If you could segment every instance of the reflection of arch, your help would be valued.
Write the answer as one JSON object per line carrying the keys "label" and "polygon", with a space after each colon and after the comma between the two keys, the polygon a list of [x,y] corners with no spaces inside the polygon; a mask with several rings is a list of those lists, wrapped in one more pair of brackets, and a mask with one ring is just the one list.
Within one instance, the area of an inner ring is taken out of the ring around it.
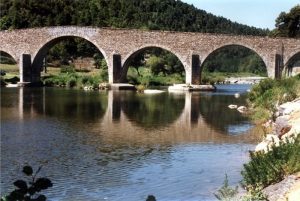
{"label": "reflection of arch", "polygon": [[292,56],[290,56],[285,64],[284,63],[285,72],[287,76],[291,76],[292,74],[293,68],[295,63],[300,61],[300,51],[297,52],[292,54]]}
{"label": "reflection of arch", "polygon": [[15,63],[17,63],[17,59],[13,56],[13,54],[8,51],[6,51],[0,50],[0,55],[4,55],[5,56],[6,55],[10,57],[14,60]]}
{"label": "reflection of arch", "polygon": [[129,120],[133,122],[137,125],[146,128],[153,128],[154,125],[156,129],[157,128],[161,128],[166,127],[173,123],[177,121],[184,112],[185,105],[186,103],[185,96],[180,96],[176,95],[170,96],[170,94],[166,93],[148,96],[149,95],[141,95],[134,93],[123,93],[120,101],[121,109],[125,115]]}
{"label": "reflection of arch", "polygon": [[43,62],[43,60],[45,57],[50,48],[54,46],[56,44],[64,40],[72,38],[81,38],[93,44],[101,53],[108,64],[108,60],[106,55],[103,49],[99,47],[98,46],[97,44],[86,38],[81,36],[73,35],[67,35],[65,36],[60,36],[47,41],[47,42],[40,46],[36,52],[35,52],[32,64],[33,69],[34,68],[38,68],[42,66]]}
{"label": "reflection of arch", "polygon": [[97,122],[104,117],[106,111],[108,106],[106,93],[90,93],[87,97],[84,91],[78,90],[62,90],[52,89],[38,88],[35,90],[24,90],[22,97],[23,98],[22,103],[23,103],[22,108],[24,110],[31,110],[31,107],[33,107],[37,113],[57,118],[63,120],[67,120],[72,119],[72,121],[81,122]]}
{"label": "reflection of arch", "polygon": [[183,66],[185,71],[186,71],[186,67],[184,58],[180,56],[181,55],[175,52],[169,48],[165,46],[161,45],[157,45],[147,44],[149,45],[144,45],[137,48],[133,50],[125,57],[123,61],[124,61],[122,67],[121,79],[122,81],[126,80],[126,77],[129,66],[130,63],[133,58],[142,52],[148,49],[155,48],[157,48],[165,50],[175,55],[179,61],[180,61]]}
{"label": "reflection of arch", "polygon": [[[221,133],[230,133],[228,129],[229,129],[229,126],[233,126],[231,127],[237,126],[244,122],[248,122],[249,118],[246,116],[241,115],[237,110],[233,110],[228,108],[227,106],[233,103],[238,105],[242,105],[245,104],[245,100],[244,96],[238,99],[234,98],[234,95],[230,95],[226,94],[228,95],[202,95],[198,106],[200,114],[206,124],[218,131],[221,131]],[[217,113],[217,118],[216,116]]]}
{"label": "reflection of arch", "polygon": [[270,77],[270,72],[268,72],[267,64],[267,60],[264,55],[260,54],[259,55],[259,51],[256,51],[255,48],[252,47],[244,44],[238,44],[232,43],[234,44],[229,44],[218,46],[220,47],[215,48],[203,58],[202,58],[203,60],[200,71],[202,72],[203,68],[203,64],[213,55],[219,51],[226,48],[235,47],[245,48],[252,51],[253,52],[260,57],[260,58],[263,62],[267,72]]}

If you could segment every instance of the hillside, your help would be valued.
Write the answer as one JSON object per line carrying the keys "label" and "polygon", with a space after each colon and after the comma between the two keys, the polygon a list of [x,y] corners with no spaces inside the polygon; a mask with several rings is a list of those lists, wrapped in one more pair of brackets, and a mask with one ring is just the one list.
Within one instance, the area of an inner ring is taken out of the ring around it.
{"label": "hillside", "polygon": [[206,12],[186,3],[174,0],[62,0],[53,0],[49,1],[35,0],[5,0],[0,3],[1,16],[0,25],[0,30],[47,26],[68,25],[74,25],[104,27],[131,28],[168,30],[177,31],[204,32],[257,35],[266,35],[269,31],[235,23],[225,18],[216,16]]}

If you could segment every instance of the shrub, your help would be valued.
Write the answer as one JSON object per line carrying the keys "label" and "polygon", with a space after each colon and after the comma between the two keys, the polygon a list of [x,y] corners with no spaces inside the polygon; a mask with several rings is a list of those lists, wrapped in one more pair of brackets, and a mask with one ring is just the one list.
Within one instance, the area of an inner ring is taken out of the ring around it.
{"label": "shrub", "polygon": [[75,77],[71,77],[67,80],[66,85],[68,88],[72,88],[76,86],[77,82],[76,78]]}
{"label": "shrub", "polygon": [[1,88],[2,86],[6,86],[7,84],[2,76],[0,76],[0,84]]}
{"label": "shrub", "polygon": [[[248,95],[248,99],[254,110],[253,114],[255,118],[259,118],[259,114],[256,112],[261,113],[260,109],[264,107],[264,111],[268,110],[268,113],[270,113],[270,116],[274,117],[274,113],[276,110],[277,106],[285,102],[290,101],[294,99],[300,95],[300,81],[299,76],[289,78],[280,80],[266,79],[262,81],[258,84],[253,86],[251,91]],[[264,115],[261,118],[262,122],[267,119],[263,119],[269,115]]]}
{"label": "shrub", "polygon": [[26,176],[30,177],[28,182],[27,182],[23,180],[18,180],[13,183],[16,188],[17,189],[13,190],[9,195],[1,197],[1,201],[44,201],[47,199],[45,195],[40,194],[40,191],[45,190],[53,186],[52,182],[47,178],[36,178],[37,174],[40,172],[41,168],[40,166],[34,174],[31,166],[24,166],[23,168],[23,172]]}
{"label": "shrub", "polygon": [[244,165],[244,168],[242,172],[243,178],[243,184],[247,190],[262,188],[279,181],[283,179],[285,175],[293,174],[294,173],[300,171],[300,135],[299,135],[295,140],[291,140],[286,143],[281,143],[280,146],[273,146],[271,151],[266,153],[262,152],[250,152],[250,162]]}
{"label": "shrub", "polygon": [[72,66],[62,66],[61,69],[61,73],[75,73],[76,72],[74,67]]}
{"label": "shrub", "polygon": [[217,199],[223,201],[232,201],[232,199],[238,192],[238,186],[234,187],[236,188],[232,188],[229,186],[228,177],[226,173],[225,178],[223,185],[217,192],[217,193],[214,194]]}

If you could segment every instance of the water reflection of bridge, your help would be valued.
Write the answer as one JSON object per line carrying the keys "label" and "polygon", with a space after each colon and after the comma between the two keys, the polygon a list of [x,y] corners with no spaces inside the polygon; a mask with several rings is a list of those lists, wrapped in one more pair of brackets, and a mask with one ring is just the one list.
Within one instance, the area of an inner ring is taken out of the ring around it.
{"label": "water reflection of bridge", "polygon": [[[240,135],[232,135],[228,134],[228,125],[234,125],[239,126],[239,122],[233,119],[230,123],[230,115],[226,106],[220,109],[220,105],[216,108],[217,112],[212,115],[205,109],[213,107],[214,96],[203,96],[198,93],[173,94],[176,102],[180,103],[179,112],[175,114],[173,118],[160,123],[154,122],[150,122],[150,127],[145,126],[141,120],[135,115],[138,111],[128,111],[132,108],[127,108],[126,94],[115,91],[109,91],[102,96],[107,96],[106,109],[103,107],[103,112],[97,112],[99,109],[92,104],[91,106],[77,103],[73,105],[69,105],[68,101],[64,102],[53,102],[53,100],[47,101],[50,94],[47,89],[39,89],[37,96],[37,91],[33,91],[20,88],[19,91],[18,112],[20,119],[31,117],[32,118],[38,117],[42,114],[44,116],[52,116],[58,118],[63,122],[65,118],[74,118],[76,123],[71,125],[80,130],[82,129],[96,135],[101,134],[103,140],[109,143],[117,141],[119,142],[150,143],[157,143],[157,141],[168,143],[193,142],[216,142],[220,143],[225,142],[251,142],[256,139],[257,130],[251,129]],[[91,111],[95,111],[93,121],[85,124],[85,116]],[[70,107],[80,112],[70,115]],[[67,111],[60,111],[59,116],[56,112],[57,108],[62,108]],[[162,110],[159,115],[164,116],[164,111]],[[77,108],[82,107],[86,109],[81,111]],[[85,92],[78,92],[80,97]],[[145,112],[140,115],[150,115]],[[130,96],[137,96],[131,92]],[[155,97],[160,95],[151,95]],[[165,107],[171,107],[166,104]],[[169,119],[164,117],[161,119]]]}
{"label": "water reflection of bridge", "polygon": [[[128,137],[130,136],[124,136],[118,131],[126,129],[131,134],[130,138],[139,138],[135,140],[141,141],[146,140],[155,142],[156,138],[160,138],[160,141],[169,142],[181,142],[185,141],[194,142],[206,142],[210,141],[217,142],[223,142],[242,141],[253,142],[257,138],[257,134],[259,134],[259,129],[254,127],[244,132],[240,133],[240,135],[228,135],[227,131],[220,129],[218,125],[219,118],[211,119],[208,115],[210,114],[201,113],[201,97],[199,93],[186,93],[176,95],[184,98],[184,106],[181,113],[176,119],[176,120],[160,129],[159,130],[158,135],[151,135],[151,130],[147,132],[150,136],[146,139],[143,139],[139,133],[145,133],[144,129],[135,121],[130,120],[127,114],[122,110],[121,97],[118,92],[110,92],[108,96],[108,107],[104,116],[103,121],[101,121],[101,127],[112,133],[116,134],[118,138]],[[223,116],[224,119],[229,117]],[[226,106],[223,110],[227,110]]]}

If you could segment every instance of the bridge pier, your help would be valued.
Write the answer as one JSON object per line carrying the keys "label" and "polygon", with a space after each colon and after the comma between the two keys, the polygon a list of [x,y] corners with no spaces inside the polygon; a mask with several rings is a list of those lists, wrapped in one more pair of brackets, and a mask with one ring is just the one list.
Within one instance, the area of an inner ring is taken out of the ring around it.
{"label": "bridge pier", "polygon": [[39,79],[41,78],[40,73],[40,69],[38,68],[33,68],[32,66],[31,59],[31,55],[29,54],[22,54],[20,58],[19,65],[19,72],[20,80],[18,84],[19,86],[23,86],[34,83],[38,83],[42,80]]}
{"label": "bridge pier", "polygon": [[279,54],[276,54],[275,57],[275,79],[281,79],[283,70],[283,55]]}
{"label": "bridge pier", "polygon": [[19,68],[20,80],[19,84],[24,85],[22,84],[27,83],[31,82],[31,73],[32,75],[31,68],[31,55],[29,54],[22,54],[19,61]]}
{"label": "bridge pier", "polygon": [[191,62],[190,68],[186,69],[186,84],[199,85],[200,83],[201,70],[200,67],[200,59],[199,55],[192,55],[190,64]]}
{"label": "bridge pier", "polygon": [[122,67],[121,60],[121,55],[119,54],[113,54],[110,62],[109,63],[111,64],[111,68],[108,65],[108,69],[110,69],[112,69],[108,71],[109,75],[109,83],[111,84],[116,83],[120,83]]}

